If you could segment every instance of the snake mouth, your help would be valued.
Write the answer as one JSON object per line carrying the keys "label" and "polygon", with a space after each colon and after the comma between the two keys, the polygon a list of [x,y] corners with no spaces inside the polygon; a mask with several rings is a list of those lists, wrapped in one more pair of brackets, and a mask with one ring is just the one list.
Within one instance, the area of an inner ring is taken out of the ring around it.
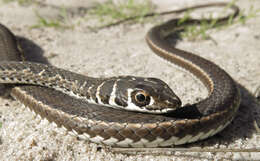
{"label": "snake mouth", "polygon": [[158,109],[148,110],[150,111],[145,113],[156,114],[165,114],[175,110],[171,109],[172,108],[165,108],[163,109]]}
{"label": "snake mouth", "polygon": [[178,97],[174,97],[174,98],[164,100],[164,101],[159,102],[155,103],[152,105],[145,107],[148,111],[148,113],[161,114],[171,112],[180,108],[182,103],[180,99]]}

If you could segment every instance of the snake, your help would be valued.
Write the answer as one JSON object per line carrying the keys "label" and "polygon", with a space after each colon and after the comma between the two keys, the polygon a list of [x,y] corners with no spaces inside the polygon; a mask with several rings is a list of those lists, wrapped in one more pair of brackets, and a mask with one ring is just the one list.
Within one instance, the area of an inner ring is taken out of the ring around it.
{"label": "snake", "polygon": [[[146,35],[146,42],[153,52],[160,57],[184,69],[193,75],[201,81],[208,91],[208,97],[193,104],[189,104],[182,106],[181,100],[165,82],[157,78],[151,78],[131,76],[119,76],[104,78],[95,78],[79,74],[50,65],[26,61],[15,36],[6,26],[0,24],[0,83],[5,85],[11,88],[10,95],[30,109],[30,110],[51,122],[53,122],[59,127],[65,128],[69,133],[92,142],[115,147],[162,147],[180,145],[194,142],[208,138],[223,130],[234,118],[238,110],[241,98],[239,89],[236,83],[228,73],[214,63],[192,53],[177,48],[171,45],[167,38],[172,34],[183,30],[183,26],[195,24],[199,25],[200,19],[189,19],[179,25],[179,19],[171,19],[171,20],[151,28]],[[209,6],[226,6],[229,4],[223,3],[216,3],[197,6],[174,11],[176,13]],[[239,12],[239,8],[233,4],[228,7],[234,11],[231,16],[235,17]],[[229,20],[230,14],[226,17],[218,18],[219,23]]]}

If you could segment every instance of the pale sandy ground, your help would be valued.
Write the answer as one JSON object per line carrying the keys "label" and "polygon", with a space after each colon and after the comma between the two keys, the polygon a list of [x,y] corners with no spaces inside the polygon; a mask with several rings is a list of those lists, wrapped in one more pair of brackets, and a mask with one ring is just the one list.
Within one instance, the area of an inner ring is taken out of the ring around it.
{"label": "pale sandy ground", "polygon": [[[32,51],[28,42],[27,49],[31,54],[42,55],[52,64],[59,67],[80,73],[95,76],[128,75],[151,76],[160,78],[168,83],[182,99],[184,103],[195,102],[199,98],[206,96],[206,89],[189,75],[173,67],[154,55],[147,46],[144,39],[146,31],[157,23],[149,22],[144,24],[122,25],[100,31],[94,34],[86,27],[94,24],[97,20],[90,20],[82,8],[87,8],[92,5],[94,0],[90,1],[82,1],[65,0],[57,2],[45,0],[41,2],[47,6],[22,6],[17,3],[0,3],[0,21],[11,29],[17,35],[30,40],[34,43]],[[114,154],[102,146],[78,139],[70,135],[46,121],[36,117],[19,103],[13,100],[0,98],[0,121],[3,125],[0,131],[0,160],[98,160],[154,160],[210,160],[214,159],[241,160],[260,160],[260,153],[183,153],[177,152],[169,156],[161,155],[132,155]],[[249,20],[245,25],[237,24],[219,31],[212,32],[211,36],[213,40],[191,42],[183,41],[178,42],[178,47],[195,53],[215,62],[223,68],[240,84],[243,96],[242,105],[235,120],[223,132],[212,138],[189,146],[192,147],[233,148],[245,149],[250,148],[260,148],[260,135],[256,130],[254,123],[260,124],[260,105],[255,103],[252,94],[260,84],[260,13],[257,17]],[[60,7],[66,7],[71,11],[69,15],[69,23],[76,25],[75,30],[58,30],[48,27],[33,29],[29,29],[32,25],[37,24],[38,19],[35,15],[35,11],[46,17],[52,18],[58,17]],[[197,3],[204,3],[213,2],[213,0],[170,0],[166,1],[154,1],[160,11],[191,6]],[[247,11],[251,5],[260,9],[260,1],[239,0],[237,5]]]}

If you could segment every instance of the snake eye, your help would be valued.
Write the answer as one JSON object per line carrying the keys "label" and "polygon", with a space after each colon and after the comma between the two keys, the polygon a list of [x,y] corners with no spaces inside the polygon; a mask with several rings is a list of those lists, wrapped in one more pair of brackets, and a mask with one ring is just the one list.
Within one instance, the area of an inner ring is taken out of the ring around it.
{"label": "snake eye", "polygon": [[144,94],[140,93],[139,92],[136,96],[136,100],[139,102],[144,102],[146,100],[146,96]]}
{"label": "snake eye", "polygon": [[132,96],[133,100],[132,98],[133,103],[134,103],[138,106],[140,107],[148,105],[150,102],[150,97],[146,92],[142,91],[134,91],[132,94]]}

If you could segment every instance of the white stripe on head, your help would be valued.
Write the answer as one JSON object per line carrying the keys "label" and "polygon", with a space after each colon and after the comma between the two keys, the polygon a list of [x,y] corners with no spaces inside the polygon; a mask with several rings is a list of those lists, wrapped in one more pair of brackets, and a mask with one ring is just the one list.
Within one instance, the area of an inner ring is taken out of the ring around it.
{"label": "white stripe on head", "polygon": [[120,79],[119,79],[115,81],[113,87],[112,91],[110,95],[109,101],[109,105],[114,106],[118,106],[115,101],[116,97],[117,83]]}

